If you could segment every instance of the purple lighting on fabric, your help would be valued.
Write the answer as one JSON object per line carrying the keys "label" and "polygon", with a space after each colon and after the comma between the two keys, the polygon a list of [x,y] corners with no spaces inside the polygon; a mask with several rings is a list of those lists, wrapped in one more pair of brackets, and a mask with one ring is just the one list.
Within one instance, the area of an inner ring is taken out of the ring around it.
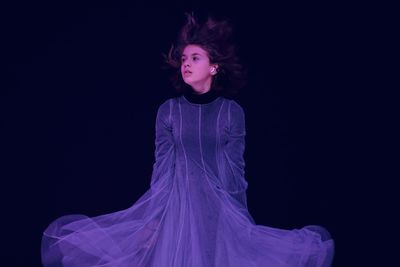
{"label": "purple lighting on fabric", "polygon": [[156,120],[156,149],[150,188],[128,209],[91,218],[83,215],[70,215],[59,218],[50,224],[44,233],[42,243],[42,262],[45,267],[61,266],[66,267],[131,267],[135,266],[156,267],[326,267],[331,265],[334,252],[334,243],[329,234],[322,226],[307,226],[301,229],[283,230],[255,224],[247,209],[244,153],[245,145],[245,118],[243,110],[237,102],[220,97],[206,104],[195,104],[180,96],[166,101],[159,107]]}

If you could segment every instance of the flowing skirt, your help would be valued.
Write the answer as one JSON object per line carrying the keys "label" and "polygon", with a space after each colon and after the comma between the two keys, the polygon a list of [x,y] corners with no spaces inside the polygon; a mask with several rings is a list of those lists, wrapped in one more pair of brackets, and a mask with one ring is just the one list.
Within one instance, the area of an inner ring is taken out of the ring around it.
{"label": "flowing skirt", "polygon": [[307,226],[301,229],[283,230],[255,224],[247,210],[235,197],[205,179],[189,180],[183,184],[175,183],[151,188],[128,209],[91,218],[83,215],[70,215],[59,218],[50,224],[44,232],[42,243],[42,262],[45,267],[158,267],[318,267],[327,267],[331,265],[334,252],[334,242],[324,228],[319,226]]}

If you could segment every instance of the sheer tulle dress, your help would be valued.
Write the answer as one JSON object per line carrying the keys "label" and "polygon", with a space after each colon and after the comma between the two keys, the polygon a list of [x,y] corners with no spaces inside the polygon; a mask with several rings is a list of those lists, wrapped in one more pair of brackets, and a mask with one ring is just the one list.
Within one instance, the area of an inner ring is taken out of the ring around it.
{"label": "sheer tulle dress", "polygon": [[91,218],[83,215],[70,215],[59,218],[50,224],[44,232],[42,243],[42,261],[44,266],[83,267],[253,267],[330,267],[334,252],[334,243],[325,229],[319,226],[307,226],[301,229],[285,230],[255,224],[247,209],[246,196],[247,182],[244,175],[245,121],[243,109],[236,101],[219,96],[213,97],[208,103],[198,104],[182,95],[166,100],[158,109],[156,121],[156,142],[155,161],[149,189],[128,209]]}

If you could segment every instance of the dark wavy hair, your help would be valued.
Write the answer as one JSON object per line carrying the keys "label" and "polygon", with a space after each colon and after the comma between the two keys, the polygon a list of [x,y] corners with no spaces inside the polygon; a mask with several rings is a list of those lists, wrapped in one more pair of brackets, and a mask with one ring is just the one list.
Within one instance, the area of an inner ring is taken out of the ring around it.
{"label": "dark wavy hair", "polygon": [[217,74],[212,77],[211,90],[215,90],[226,96],[232,96],[237,93],[240,89],[246,85],[247,73],[244,68],[239,62],[237,54],[237,47],[233,44],[232,37],[232,27],[229,20],[222,20],[218,21],[209,15],[204,23],[199,23],[192,12],[191,14],[186,12],[186,24],[182,27],[175,43],[171,45],[168,55],[163,54],[165,64],[173,70],[170,79],[178,93],[183,93],[190,88],[183,80],[180,72],[181,62],[181,58],[184,48],[188,45],[198,45],[207,52],[211,64],[218,64]]}

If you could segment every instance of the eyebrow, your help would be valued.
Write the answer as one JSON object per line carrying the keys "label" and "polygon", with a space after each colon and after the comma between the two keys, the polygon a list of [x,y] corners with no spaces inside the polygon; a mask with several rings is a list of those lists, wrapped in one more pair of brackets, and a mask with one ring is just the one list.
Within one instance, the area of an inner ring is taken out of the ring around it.
{"label": "eyebrow", "polygon": [[[194,56],[192,55],[200,55],[201,57],[201,54],[197,53],[193,53],[190,55]],[[183,54],[182,57],[187,55],[185,54]]]}

